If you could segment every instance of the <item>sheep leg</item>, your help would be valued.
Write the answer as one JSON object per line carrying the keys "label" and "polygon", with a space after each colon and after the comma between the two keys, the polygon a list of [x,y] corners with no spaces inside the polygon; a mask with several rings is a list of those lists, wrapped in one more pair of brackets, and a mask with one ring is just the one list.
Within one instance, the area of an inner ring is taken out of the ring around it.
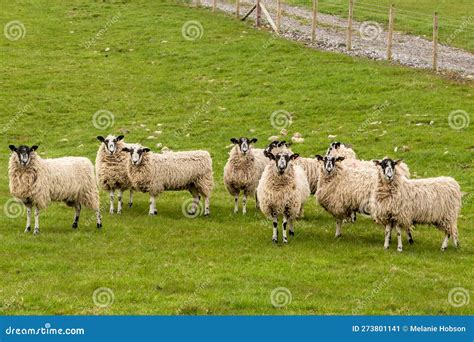
{"label": "sheep leg", "polygon": [[290,236],[294,236],[294,219],[290,219],[289,222],[289,234]]}
{"label": "sheep leg", "polygon": [[257,210],[260,209],[260,206],[257,194],[256,192],[255,194],[256,208]]}
{"label": "sheep leg", "polygon": [[356,222],[356,217],[357,219],[356,214],[356,213],[357,212],[353,211],[351,213],[351,221],[352,223]]}
{"label": "sheep leg", "polygon": [[278,241],[278,218],[276,214],[274,214],[272,215],[273,219],[273,232],[272,241],[273,243],[277,243]]}
{"label": "sheep leg", "polygon": [[35,205],[34,216],[35,221],[33,234],[35,235],[39,234],[39,210]]}
{"label": "sheep leg", "polygon": [[458,233],[457,226],[455,225],[453,225],[451,229],[451,232],[454,245],[457,249],[460,245],[459,244],[458,237]]}
{"label": "sheep leg", "polygon": [[76,204],[75,207],[75,214],[74,221],[72,225],[72,229],[73,227],[74,229],[78,227],[78,223],[81,210],[81,204]]}
{"label": "sheep leg", "polygon": [[407,232],[408,240],[409,244],[413,244],[414,242],[411,232],[411,228],[409,228]]}
{"label": "sheep leg", "polygon": [[342,228],[341,230],[342,223],[342,219],[338,219],[340,218],[336,219],[336,232],[335,237],[337,238],[342,236]]}
{"label": "sheep leg", "polygon": [[155,201],[155,196],[151,195],[150,196],[150,200],[149,215],[157,215],[157,213]]}
{"label": "sheep leg", "polygon": [[98,230],[100,228],[102,228],[102,224],[100,210],[101,209],[97,209],[96,212],[97,226]]}
{"label": "sheep leg", "polygon": [[448,242],[450,237],[450,235],[446,230],[445,233],[445,237],[442,244],[441,249],[443,251],[445,251],[448,246]]}
{"label": "sheep leg", "polygon": [[288,243],[287,236],[287,222],[288,220],[286,215],[283,215],[282,230],[283,242],[284,244]]}
{"label": "sheep leg", "polygon": [[210,215],[210,198],[209,196],[205,196],[204,203],[205,203],[204,216],[206,216]]}
{"label": "sheep leg", "polygon": [[31,204],[27,204],[26,207],[27,221],[25,231],[25,233],[29,232],[31,229],[31,212],[32,206]]}
{"label": "sheep leg", "polygon": [[384,249],[389,249],[390,242],[391,238],[391,232],[392,228],[390,224],[387,224],[385,227],[385,234]]}
{"label": "sheep leg", "polygon": [[123,192],[120,188],[118,191],[118,199],[117,210],[117,214],[121,214],[122,210],[123,203],[122,200]]}
{"label": "sheep leg", "polygon": [[247,211],[247,197],[246,193],[243,193],[242,200],[242,213],[245,215]]}
{"label": "sheep leg", "polygon": [[397,235],[397,239],[398,243],[397,246],[397,250],[398,252],[402,252],[403,251],[402,236],[402,230],[400,226],[398,225],[396,225]]}
{"label": "sheep leg", "polygon": [[114,213],[114,190],[110,190],[112,191],[109,191],[109,195],[110,205],[109,213],[112,214]]}
{"label": "sheep leg", "polygon": [[133,190],[130,190],[130,192],[129,205],[128,203],[129,208],[131,208],[133,204]]}
{"label": "sheep leg", "polygon": [[234,194],[234,214],[237,213],[238,213],[238,202],[239,196],[238,192],[235,196]]}

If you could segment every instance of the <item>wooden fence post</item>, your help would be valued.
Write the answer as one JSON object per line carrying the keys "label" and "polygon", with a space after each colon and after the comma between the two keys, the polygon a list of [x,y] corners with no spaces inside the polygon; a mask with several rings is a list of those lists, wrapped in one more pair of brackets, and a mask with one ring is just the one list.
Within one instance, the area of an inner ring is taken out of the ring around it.
{"label": "wooden fence post", "polygon": [[212,12],[215,12],[216,11],[217,1],[218,0],[213,0],[212,7]]}
{"label": "wooden fence post", "polygon": [[236,0],[236,17],[239,18],[240,16],[240,0]]}
{"label": "wooden fence post", "polygon": [[348,18],[347,37],[347,49],[350,50],[352,49],[352,26],[353,8],[353,4],[354,4],[353,0],[349,0],[349,9]]}
{"label": "wooden fence post", "polygon": [[387,49],[387,60],[391,62],[392,56],[392,45],[393,33],[394,19],[395,11],[393,3],[390,7],[389,16],[388,34]]}
{"label": "wooden fence post", "polygon": [[316,40],[316,32],[317,20],[318,4],[318,0],[313,0],[313,4],[312,23],[312,30],[311,41],[314,43]]}
{"label": "wooden fence post", "polygon": [[277,12],[276,23],[277,33],[280,33],[281,21],[281,0],[278,0],[277,3]]}
{"label": "wooden fence post", "polygon": [[435,11],[433,19],[433,70],[438,71],[438,15]]}
{"label": "wooden fence post", "polygon": [[260,1],[261,0],[256,0],[256,26],[259,27],[260,27],[261,12]]}

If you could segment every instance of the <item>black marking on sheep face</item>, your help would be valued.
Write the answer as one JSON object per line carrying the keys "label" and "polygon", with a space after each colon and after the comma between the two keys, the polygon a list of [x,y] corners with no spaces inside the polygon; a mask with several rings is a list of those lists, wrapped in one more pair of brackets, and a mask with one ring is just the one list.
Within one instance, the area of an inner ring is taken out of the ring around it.
{"label": "black marking on sheep face", "polygon": [[151,150],[148,148],[136,147],[132,147],[128,148],[126,147],[121,150],[130,153],[130,155],[132,165],[137,166],[141,164],[143,157],[144,154],[149,152]]}
{"label": "black marking on sheep face", "polygon": [[[290,164],[290,162],[298,158],[299,156],[298,154],[280,153],[274,156],[273,155],[272,153],[267,153],[272,156],[273,156],[273,158],[269,158],[275,160],[276,166],[279,174],[284,174]],[[268,154],[267,157],[269,157]]]}
{"label": "black marking on sheep face", "polygon": [[37,150],[38,146],[34,145],[31,148],[27,146],[23,145],[19,146],[18,148],[13,145],[9,145],[10,150],[16,153],[17,154],[20,165],[24,167],[28,165],[31,159],[31,154],[35,151]]}
{"label": "black marking on sheep face", "polygon": [[342,157],[338,157],[336,158],[332,156],[328,155],[324,157],[317,155],[316,157],[318,161],[322,161],[324,166],[324,169],[327,174],[331,174],[336,168],[336,163],[343,161],[346,158]]}
{"label": "black marking on sheep face", "polygon": [[386,158],[380,161],[376,160],[373,160],[375,164],[380,167],[384,176],[386,180],[390,182],[394,179],[395,173],[395,167],[399,162],[400,164],[401,160],[397,160],[395,161],[389,158]]}
{"label": "black marking on sheep face", "polygon": [[244,155],[247,154],[250,149],[250,144],[257,142],[257,139],[255,138],[249,139],[245,137],[242,137],[238,139],[232,137],[231,142],[234,144],[238,144],[240,152],[244,154]]}
{"label": "black marking on sheep face", "polygon": [[98,136],[97,139],[105,144],[106,148],[110,155],[113,155],[117,150],[117,142],[123,139],[124,137],[123,135],[119,135],[118,137],[112,138],[106,137],[108,138],[103,138],[102,136]]}

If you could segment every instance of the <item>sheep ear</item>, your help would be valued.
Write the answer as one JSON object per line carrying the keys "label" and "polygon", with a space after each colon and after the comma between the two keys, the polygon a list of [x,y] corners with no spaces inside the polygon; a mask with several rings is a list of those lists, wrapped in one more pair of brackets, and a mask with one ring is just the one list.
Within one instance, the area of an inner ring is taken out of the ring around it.
{"label": "sheep ear", "polygon": [[279,144],[276,146],[280,147],[284,145],[286,145],[286,141],[282,141],[277,143]]}
{"label": "sheep ear", "polygon": [[264,155],[268,158],[272,160],[275,160],[275,155],[274,157],[273,153],[266,151],[264,151]]}
{"label": "sheep ear", "polygon": [[397,165],[403,161],[403,159],[399,159],[394,161],[395,165]]}
{"label": "sheep ear", "polygon": [[148,148],[143,148],[142,151],[145,152],[150,152],[150,149]]}
{"label": "sheep ear", "polygon": [[127,152],[131,152],[131,150],[129,148],[125,147],[124,148],[123,146],[122,151]]}
{"label": "sheep ear", "polygon": [[324,158],[320,155],[319,154],[314,157],[319,161],[322,161]]}
{"label": "sheep ear", "polygon": [[338,157],[334,160],[337,162],[343,161],[345,158],[346,157]]}
{"label": "sheep ear", "polygon": [[380,166],[380,161],[378,160],[372,160],[373,163],[378,166],[379,164]]}
{"label": "sheep ear", "polygon": [[235,138],[231,138],[230,140],[233,144],[237,144],[238,142],[239,141]]}
{"label": "sheep ear", "polygon": [[17,150],[17,148],[13,145],[9,145],[10,150],[16,152]]}
{"label": "sheep ear", "polygon": [[259,140],[256,138],[252,138],[250,141],[250,143],[255,143]]}
{"label": "sheep ear", "polygon": [[100,136],[97,136],[97,138],[100,142],[104,142],[105,138],[104,140],[104,137]]}
{"label": "sheep ear", "polygon": [[33,145],[30,149],[31,151],[35,151],[39,148],[38,147],[37,145]]}
{"label": "sheep ear", "polygon": [[118,141],[122,140],[123,138],[124,140],[124,135],[120,135],[115,139]]}
{"label": "sheep ear", "polygon": [[299,154],[292,154],[290,157],[291,160],[295,160],[295,159],[299,158]]}

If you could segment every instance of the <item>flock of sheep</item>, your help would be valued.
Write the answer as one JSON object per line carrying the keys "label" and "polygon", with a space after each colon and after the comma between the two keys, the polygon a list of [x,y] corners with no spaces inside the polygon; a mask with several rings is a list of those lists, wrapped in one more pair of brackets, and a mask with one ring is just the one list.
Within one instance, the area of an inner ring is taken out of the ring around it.
{"label": "flock of sheep", "polygon": [[[315,195],[318,203],[336,219],[336,237],[341,236],[342,222],[355,221],[357,213],[370,215],[375,222],[385,227],[384,247],[389,248],[392,230],[396,228],[398,240],[397,251],[403,250],[401,233],[405,231],[412,244],[411,228],[417,224],[433,224],[446,233],[441,248],[446,250],[450,236],[458,247],[457,220],[461,206],[461,192],[458,183],[451,177],[411,179],[408,167],[404,162],[387,158],[370,161],[359,160],[351,147],[338,142],[331,144],[324,156],[318,155],[314,158],[304,158],[291,151],[289,144],[283,141],[273,141],[264,149],[257,149],[252,146],[258,139],[242,138],[230,140],[234,144],[224,169],[224,182],[228,191],[234,198],[234,213],[238,212],[239,196],[242,192],[242,212],[246,214],[248,197],[255,197],[257,206],[273,223],[272,242],[278,243],[278,218],[282,218],[282,243],[288,243],[287,226],[289,226],[289,235],[294,235],[294,222],[303,216],[303,205],[311,195]],[[209,200],[214,185],[211,155],[206,151],[169,152],[155,153],[139,144],[124,143],[124,136],[96,137],[101,142],[96,159],[95,168],[89,159],[81,157],[69,157],[43,160],[36,152],[37,146],[9,146],[12,152],[9,162],[9,183],[11,195],[25,203],[27,215],[26,232],[31,231],[31,212],[34,207],[34,234],[39,233],[39,211],[53,201],[63,202],[76,209],[72,228],[77,228],[82,205],[95,210],[98,228],[102,227],[99,200],[98,186],[110,193],[110,214],[114,213],[115,192],[118,191],[117,213],[121,213],[123,205],[122,199],[124,190],[130,190],[129,208],[133,203],[133,190],[150,194],[149,215],[157,215],[155,199],[161,192],[169,190],[189,190],[193,198],[191,214],[196,213],[201,197],[204,202],[204,215],[210,215]]]}

